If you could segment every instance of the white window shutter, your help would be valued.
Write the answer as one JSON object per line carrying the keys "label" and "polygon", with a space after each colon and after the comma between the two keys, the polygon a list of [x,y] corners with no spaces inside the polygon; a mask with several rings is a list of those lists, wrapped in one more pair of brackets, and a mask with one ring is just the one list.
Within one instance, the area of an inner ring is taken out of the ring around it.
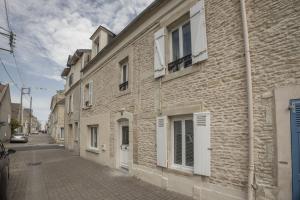
{"label": "white window shutter", "polygon": [[11,122],[11,115],[9,113],[8,116],[7,123],[10,124]]}
{"label": "white window shutter", "polygon": [[210,176],[211,172],[210,165],[211,157],[210,136],[210,113],[208,112],[201,112],[197,113],[194,113],[193,117],[194,127],[194,173],[197,174],[206,176]]}
{"label": "white window shutter", "polygon": [[165,116],[161,116],[163,117],[157,117],[156,124],[156,141],[157,159],[157,165],[163,167],[167,167],[167,117]]}
{"label": "white window shutter", "polygon": [[161,28],[161,29],[157,31],[154,35],[154,78],[158,78],[165,75],[165,67],[166,69],[165,60],[165,28]]}
{"label": "white window shutter", "polygon": [[92,80],[89,84],[89,104],[92,105],[93,103],[93,82]]}
{"label": "white window shutter", "polygon": [[69,112],[69,99],[68,97],[65,101],[66,103],[66,108],[68,114]]}
{"label": "white window shutter", "polygon": [[81,107],[84,108],[84,92],[85,94],[84,88],[85,87],[81,86],[81,92],[80,92],[82,96],[81,97]]}
{"label": "white window shutter", "polygon": [[71,96],[71,112],[73,112],[73,93]]}
{"label": "white window shutter", "polygon": [[190,10],[190,19],[191,29],[192,49],[192,60],[193,64],[207,59],[208,57],[207,44],[206,27],[205,14],[204,0],[201,0],[193,6]]}

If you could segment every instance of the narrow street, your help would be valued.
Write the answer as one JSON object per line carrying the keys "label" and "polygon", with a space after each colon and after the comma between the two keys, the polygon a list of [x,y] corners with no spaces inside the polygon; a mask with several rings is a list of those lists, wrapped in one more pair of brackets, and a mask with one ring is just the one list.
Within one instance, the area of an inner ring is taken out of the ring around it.
{"label": "narrow street", "polygon": [[[59,147],[50,149],[35,149],[33,145],[41,146],[51,142],[49,135],[34,135],[30,137],[30,141],[27,146],[31,146],[31,149],[17,151],[11,158],[9,187],[8,194],[10,200],[92,200],[96,199],[115,200],[132,200],[136,199],[151,200],[157,199],[162,200],[172,199],[177,200],[187,200],[192,199],[176,193],[164,190],[158,187],[151,185],[129,176],[123,172],[115,170],[109,168],[83,159]],[[26,146],[23,144],[14,144],[12,145]]]}

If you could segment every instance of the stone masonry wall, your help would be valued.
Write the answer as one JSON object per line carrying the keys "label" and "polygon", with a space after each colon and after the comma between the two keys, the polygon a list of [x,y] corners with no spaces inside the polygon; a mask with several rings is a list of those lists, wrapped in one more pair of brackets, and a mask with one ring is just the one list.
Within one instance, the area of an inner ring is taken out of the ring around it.
{"label": "stone masonry wall", "polygon": [[[188,105],[199,102],[203,105],[203,111],[211,111],[211,144],[212,148],[211,161],[211,176],[206,180],[210,183],[246,191],[248,171],[248,131],[246,73],[240,5],[240,0],[225,1],[213,0],[205,1],[209,59],[188,69],[167,75],[162,79],[161,92],[159,80],[153,78],[153,70],[154,34],[158,27],[152,27],[127,47],[122,48],[119,53],[112,57],[96,71],[86,76],[85,81],[92,79],[94,83],[94,104],[92,109],[84,110],[82,114],[84,118],[92,117],[97,114],[111,112],[110,127],[110,157],[114,159],[114,123],[114,114],[122,109],[133,113],[134,163],[145,167],[156,168],[156,136],[155,127],[156,117],[159,113],[159,98],[161,94],[162,109],[167,108],[176,108],[182,105]],[[299,55],[299,40],[300,36],[299,21],[299,4],[296,0],[290,1],[269,0],[263,1],[247,0],[247,12],[249,18],[251,57],[253,68],[254,113],[255,139],[255,165],[257,182],[268,187],[276,186],[276,182],[275,151],[276,153],[272,94],[274,87],[292,84],[300,84]],[[119,63],[128,56],[130,69],[129,82],[129,92],[120,93],[118,88],[120,76]]]}
{"label": "stone masonry wall", "polygon": [[263,1],[249,0],[247,4],[249,19],[249,30],[253,79],[254,106],[255,148],[255,161],[257,180],[259,184],[276,186],[276,170],[277,162],[275,157],[276,149],[276,135],[274,121],[274,106],[273,91],[275,87],[300,84],[300,39],[300,2],[295,0],[267,0]]}
{"label": "stone masonry wall", "polygon": [[[169,76],[174,76],[174,74],[167,75],[162,84],[162,107],[176,107],[177,104],[186,105],[200,101],[204,104],[205,110],[210,111],[212,115],[212,125],[211,142],[213,150],[212,153],[212,175],[209,179],[209,182],[239,188],[244,188],[247,182],[248,150],[247,123],[247,108],[246,93],[245,70],[243,51],[243,45],[241,25],[241,21],[239,17],[239,1],[224,2],[220,3],[216,1],[206,1],[207,30],[209,59],[198,65],[193,67],[196,71],[184,76],[167,80]],[[143,72],[140,76],[140,90],[141,96],[139,105],[140,107],[138,122],[138,163],[150,167],[155,167],[156,161],[155,139],[156,135],[155,130],[155,118],[157,114],[158,97],[155,91],[159,89],[159,81],[153,79],[153,38],[154,30],[145,35],[134,44],[134,66],[141,66]],[[176,73],[180,75],[181,71]]]}

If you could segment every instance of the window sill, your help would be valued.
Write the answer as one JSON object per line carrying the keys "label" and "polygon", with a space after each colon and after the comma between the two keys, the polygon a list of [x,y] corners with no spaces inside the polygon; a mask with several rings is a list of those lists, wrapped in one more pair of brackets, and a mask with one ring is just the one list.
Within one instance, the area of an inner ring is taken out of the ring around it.
{"label": "window sill", "polygon": [[95,154],[99,154],[100,153],[99,149],[95,149],[90,148],[86,149],[87,152]]}
{"label": "window sill", "polygon": [[131,93],[130,88],[125,89],[127,90],[121,91],[119,90],[116,95],[115,97],[119,97],[127,95]]}
{"label": "window sill", "polygon": [[183,68],[185,69],[178,71],[167,74],[162,80],[163,83],[168,81],[182,77],[193,73],[198,72],[200,71],[200,67],[198,66],[193,65],[187,68]]}
{"label": "window sill", "polygon": [[88,106],[86,106],[81,109],[83,110],[87,110],[91,109],[92,105]]}
{"label": "window sill", "polygon": [[181,167],[173,165],[171,166],[166,170],[169,172],[175,173],[180,175],[189,176],[194,176],[193,169],[194,168],[189,168]]}

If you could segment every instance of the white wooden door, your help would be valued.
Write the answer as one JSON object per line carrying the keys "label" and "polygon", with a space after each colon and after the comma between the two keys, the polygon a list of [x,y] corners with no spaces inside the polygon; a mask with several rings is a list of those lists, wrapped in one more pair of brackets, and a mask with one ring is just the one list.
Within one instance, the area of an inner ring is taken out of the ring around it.
{"label": "white wooden door", "polygon": [[129,150],[129,128],[128,123],[121,123],[120,130],[120,166],[123,168],[128,168],[128,164]]}

